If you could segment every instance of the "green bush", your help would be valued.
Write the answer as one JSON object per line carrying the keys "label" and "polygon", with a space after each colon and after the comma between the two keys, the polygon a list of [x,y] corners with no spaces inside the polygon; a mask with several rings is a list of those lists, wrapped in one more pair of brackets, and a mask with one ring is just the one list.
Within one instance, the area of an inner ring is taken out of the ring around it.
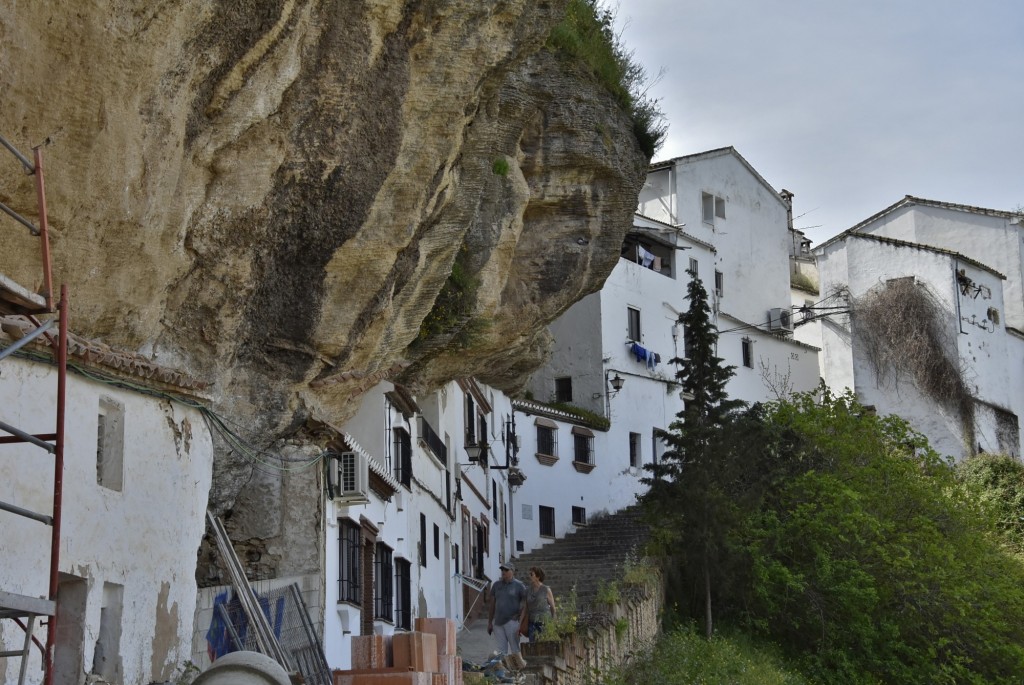
{"label": "green bush", "polygon": [[957,467],[957,474],[960,480],[981,505],[985,513],[990,517],[1009,549],[1019,555],[1024,555],[1024,463],[1008,455],[988,454],[979,454],[963,461]]}
{"label": "green bush", "polygon": [[605,685],[806,685],[808,681],[790,668],[774,649],[745,637],[716,635],[710,640],[705,639],[691,626],[671,631],[661,637],[651,652],[638,656],[624,667],[604,675],[600,680]]}
{"label": "green bush", "polygon": [[733,600],[745,624],[776,641],[803,664],[806,672],[821,683],[1017,683],[1024,670],[1024,566],[992,542],[991,530],[975,502],[956,485],[953,469],[899,418],[871,416],[848,395],[836,397],[826,392],[820,404],[808,395],[775,405],[766,418],[777,439],[771,451],[778,478],[766,492],[759,508],[746,519],[734,540],[750,561],[747,591]]}
{"label": "green bush", "polygon": [[547,43],[550,48],[572,57],[588,67],[595,77],[615,98],[632,119],[634,134],[642,150],[650,160],[663,142],[668,129],[658,102],[645,95],[649,79],[643,66],[634,60],[633,53],[625,48],[614,30],[614,12],[603,5],[601,0],[570,0],[565,17],[551,32]]}

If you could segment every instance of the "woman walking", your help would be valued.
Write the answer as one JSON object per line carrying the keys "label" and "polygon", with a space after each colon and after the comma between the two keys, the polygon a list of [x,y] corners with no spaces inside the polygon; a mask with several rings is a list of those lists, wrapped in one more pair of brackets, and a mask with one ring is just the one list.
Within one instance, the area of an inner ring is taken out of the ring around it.
{"label": "woman walking", "polygon": [[536,641],[543,628],[544,624],[555,616],[556,609],[552,591],[549,587],[543,584],[545,576],[544,571],[538,567],[530,567],[529,572],[529,584],[527,588],[528,628],[528,637],[531,643]]}

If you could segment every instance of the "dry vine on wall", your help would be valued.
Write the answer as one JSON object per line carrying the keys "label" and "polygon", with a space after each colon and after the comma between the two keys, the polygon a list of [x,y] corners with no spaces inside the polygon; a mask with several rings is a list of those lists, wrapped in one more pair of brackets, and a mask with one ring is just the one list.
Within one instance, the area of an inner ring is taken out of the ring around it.
{"label": "dry vine on wall", "polygon": [[851,302],[851,317],[855,334],[880,383],[896,387],[902,375],[908,374],[924,394],[954,411],[961,421],[965,445],[974,445],[974,403],[957,350],[956,328],[950,325],[950,314],[928,288],[911,277],[892,280]]}

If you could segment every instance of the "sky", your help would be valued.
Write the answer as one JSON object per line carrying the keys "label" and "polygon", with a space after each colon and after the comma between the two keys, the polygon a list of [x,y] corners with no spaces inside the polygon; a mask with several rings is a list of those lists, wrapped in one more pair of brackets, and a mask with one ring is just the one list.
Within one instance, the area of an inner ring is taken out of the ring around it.
{"label": "sky", "polygon": [[659,101],[669,126],[667,139],[654,161],[732,145],[775,188],[794,192],[794,224],[818,244],[907,196],[1010,211],[1024,204],[1024,0],[623,0],[617,5],[616,22],[621,41],[652,78],[665,71],[648,93]]}

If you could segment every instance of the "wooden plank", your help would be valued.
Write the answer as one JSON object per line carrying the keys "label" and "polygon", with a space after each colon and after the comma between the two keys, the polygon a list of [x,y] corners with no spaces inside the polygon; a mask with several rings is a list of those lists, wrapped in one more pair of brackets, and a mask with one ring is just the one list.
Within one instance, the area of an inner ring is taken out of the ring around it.
{"label": "wooden plank", "polygon": [[5,617],[36,615],[41,616],[55,616],[56,602],[43,598],[26,596],[0,591],[0,616]]}

